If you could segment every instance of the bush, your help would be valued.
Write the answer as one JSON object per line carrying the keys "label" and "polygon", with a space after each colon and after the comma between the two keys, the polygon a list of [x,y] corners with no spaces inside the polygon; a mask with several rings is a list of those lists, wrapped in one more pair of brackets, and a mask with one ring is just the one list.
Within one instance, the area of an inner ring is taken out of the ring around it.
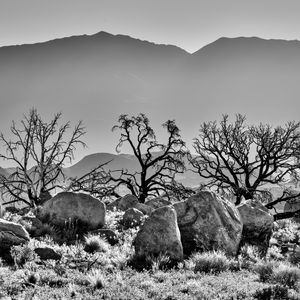
{"label": "bush", "polygon": [[267,258],[273,260],[277,260],[279,261],[284,260],[284,256],[281,253],[280,249],[277,247],[273,245],[274,246],[269,247],[267,254]]}
{"label": "bush", "polygon": [[22,245],[18,246],[12,246],[11,250],[10,252],[16,266],[22,267],[25,263],[32,261],[38,260],[39,259],[37,254],[36,254],[32,248],[27,245],[22,246]]}
{"label": "bush", "polygon": [[107,241],[103,238],[97,235],[88,235],[84,237],[85,241],[85,245],[84,250],[89,253],[102,252],[107,252],[109,248],[109,245]]}
{"label": "bush", "polygon": [[33,272],[34,273],[30,273],[28,274],[26,279],[25,280],[25,284],[28,285],[36,285],[38,282],[40,278],[38,274]]}
{"label": "bush", "polygon": [[273,237],[277,240],[282,243],[297,242],[299,239],[299,225],[292,220],[288,219],[284,220],[281,220],[274,223],[274,228]]}
{"label": "bush", "polygon": [[94,269],[90,271],[86,277],[87,281],[88,284],[94,289],[100,289],[104,288],[105,284],[104,283],[104,278],[100,270],[96,270]]}
{"label": "bush", "polygon": [[259,280],[262,282],[270,282],[272,279],[274,272],[275,265],[274,261],[267,261],[269,262],[265,262],[257,264],[254,269],[258,274],[259,276]]}
{"label": "bush", "polygon": [[274,285],[276,286],[272,286],[265,288],[260,289],[255,292],[253,296],[255,299],[262,300],[278,300],[289,299],[288,294],[288,289],[289,288],[278,285]]}
{"label": "bush", "polygon": [[296,267],[281,263],[274,271],[273,280],[276,283],[295,289],[299,283],[300,279],[300,269]]}
{"label": "bush", "polygon": [[293,265],[298,265],[296,266],[300,267],[300,252],[296,252],[292,253],[289,257],[289,262]]}
{"label": "bush", "polygon": [[251,245],[246,245],[241,248],[239,257],[238,257],[240,264],[240,266],[241,268],[250,270],[253,266],[254,265],[260,261],[260,257],[258,252],[257,247],[255,247]]}
{"label": "bush", "polygon": [[193,261],[195,267],[194,268],[194,272],[214,273],[214,274],[222,272],[228,270],[231,264],[231,260],[229,260],[226,256],[224,252],[220,251],[214,251],[212,252],[196,253],[189,259]]}

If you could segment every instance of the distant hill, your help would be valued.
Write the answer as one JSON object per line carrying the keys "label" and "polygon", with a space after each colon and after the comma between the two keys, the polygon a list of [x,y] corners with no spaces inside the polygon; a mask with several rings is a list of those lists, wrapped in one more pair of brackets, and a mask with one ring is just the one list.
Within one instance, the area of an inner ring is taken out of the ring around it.
{"label": "distant hill", "polygon": [[99,165],[104,163],[111,162],[105,166],[105,170],[119,170],[123,168],[128,170],[132,172],[138,170],[139,165],[137,161],[133,155],[128,155],[124,154],[116,155],[108,153],[97,153],[86,156],[77,163],[70,167],[64,169],[64,172],[67,177],[80,177]]}
{"label": "distant hill", "polygon": [[[117,155],[106,153],[94,153],[96,154],[89,155],[80,160],[79,162],[68,168],[64,168],[64,172],[67,177],[76,177],[78,178],[94,168],[99,165],[107,162],[112,161],[104,167],[107,170],[115,170],[126,169],[131,172],[140,171],[140,168],[138,162],[134,156],[129,154],[121,154]],[[188,186],[198,186],[200,182],[205,180],[203,178],[202,181],[198,174],[187,170],[184,174],[178,174],[177,177],[178,181]]]}

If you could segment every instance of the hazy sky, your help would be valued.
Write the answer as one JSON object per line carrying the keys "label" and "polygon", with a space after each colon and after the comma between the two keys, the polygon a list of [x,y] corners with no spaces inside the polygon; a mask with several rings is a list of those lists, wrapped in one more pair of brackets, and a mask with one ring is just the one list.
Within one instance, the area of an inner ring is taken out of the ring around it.
{"label": "hazy sky", "polygon": [[172,0],[57,0],[0,0],[0,46],[7,45],[38,42],[71,35],[92,34],[102,30],[117,34],[126,34],[139,38],[161,43],[175,44],[191,52],[195,51],[222,36],[232,37],[239,36],[258,36],[264,38],[289,39],[300,39],[300,0],[205,0],[184,0],[180,1]]}

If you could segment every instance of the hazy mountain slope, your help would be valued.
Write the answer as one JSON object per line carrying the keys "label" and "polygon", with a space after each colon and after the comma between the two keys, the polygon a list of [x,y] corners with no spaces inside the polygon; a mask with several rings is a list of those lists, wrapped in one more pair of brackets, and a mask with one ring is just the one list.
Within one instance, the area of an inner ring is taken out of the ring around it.
{"label": "hazy mountain slope", "polygon": [[128,170],[132,172],[132,171],[139,170],[139,166],[137,161],[134,156],[121,154],[120,155],[116,155],[108,153],[96,153],[84,157],[84,158],[77,163],[68,168],[65,168],[64,171],[65,175],[69,177],[80,177],[99,165],[104,163],[109,162],[104,168],[107,170],[119,170],[123,168]]}
{"label": "hazy mountain slope", "polygon": [[[134,156],[129,154],[123,154],[117,155],[106,153],[94,153],[96,154],[89,155],[80,160],[79,162],[68,168],[64,168],[64,172],[67,177],[79,177],[86,173],[97,166],[106,162],[111,161],[108,165],[104,166],[106,170],[115,170],[126,169],[131,172],[140,171],[140,167],[138,162]],[[177,174],[177,180],[188,186],[198,186],[201,180],[198,174],[187,170],[184,174]],[[158,155],[157,153],[153,156]],[[187,166],[187,160],[186,163]]]}
{"label": "hazy mountain slope", "polygon": [[[117,143],[117,134],[112,134],[110,130],[121,113],[135,114],[139,112],[146,112],[158,134],[162,131],[160,124],[167,119],[176,119],[178,125],[182,130],[182,136],[190,148],[192,140],[197,134],[199,126],[203,121],[219,119],[222,113],[233,114],[239,112],[247,115],[250,122],[259,122],[282,123],[288,120],[299,119],[300,97],[299,79],[300,75],[300,41],[263,40],[258,38],[221,38],[191,55],[178,47],[167,45],[159,45],[125,36],[101,32],[95,35],[65,38],[38,44],[6,47],[0,48],[0,93],[2,117],[0,123],[2,131],[7,130],[12,119],[18,120],[32,106],[37,107],[42,114],[48,116],[62,110],[64,119],[74,122],[83,119],[88,133],[86,139],[91,153],[102,151],[111,152]],[[84,150],[78,149],[79,155],[85,156]]]}

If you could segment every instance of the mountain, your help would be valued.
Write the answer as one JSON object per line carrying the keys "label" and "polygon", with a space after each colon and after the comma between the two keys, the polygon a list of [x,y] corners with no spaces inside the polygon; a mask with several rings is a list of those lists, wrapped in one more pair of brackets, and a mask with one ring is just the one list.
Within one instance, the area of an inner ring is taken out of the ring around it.
{"label": "mountain", "polygon": [[76,177],[78,178],[83,175],[87,173],[94,168],[102,164],[109,163],[103,167],[107,170],[115,170],[126,169],[131,172],[139,170],[139,165],[137,161],[133,155],[123,154],[116,155],[108,153],[97,153],[86,156],[78,162],[70,167],[64,169],[64,174],[68,177]]}
{"label": "mountain", "polygon": [[[62,111],[64,120],[71,120],[73,124],[82,118],[87,130],[86,140],[90,153],[102,151],[112,152],[117,143],[117,133],[111,133],[111,129],[120,114],[125,113],[132,115],[144,111],[148,116],[159,137],[164,137],[160,124],[169,119],[175,119],[189,148],[191,148],[193,138],[197,136],[199,126],[204,121],[217,120],[224,113],[234,114],[239,112],[247,115],[249,122],[265,122],[275,124],[281,124],[289,120],[298,119],[300,89],[298,81],[300,77],[300,41],[266,40],[258,38],[221,38],[191,54],[178,47],[170,45],[160,45],[122,35],[114,35],[104,32],[100,32],[94,35],[69,37],[36,44],[5,47],[0,48],[0,89],[1,109],[0,128],[7,134],[12,119],[18,121],[33,106],[37,107],[40,113],[48,120],[55,112]],[[87,155],[81,148],[76,152],[81,156]]]}
{"label": "mountain", "polygon": [[[109,162],[108,164],[103,167],[107,170],[116,170],[127,169],[128,171],[133,173],[141,170],[138,162],[134,155],[126,154],[122,154],[116,155],[108,153],[96,153],[94,154],[85,156],[85,157],[75,164],[70,167],[64,169],[64,174],[68,177],[79,177],[85,174],[97,166],[104,163]],[[190,187],[198,186],[200,182],[206,180],[200,178],[198,174],[197,174],[188,170],[182,174],[177,174],[177,180],[187,186],[192,186]],[[186,167],[188,164],[187,159],[186,161]],[[160,153],[155,153],[154,156],[159,154]]]}

